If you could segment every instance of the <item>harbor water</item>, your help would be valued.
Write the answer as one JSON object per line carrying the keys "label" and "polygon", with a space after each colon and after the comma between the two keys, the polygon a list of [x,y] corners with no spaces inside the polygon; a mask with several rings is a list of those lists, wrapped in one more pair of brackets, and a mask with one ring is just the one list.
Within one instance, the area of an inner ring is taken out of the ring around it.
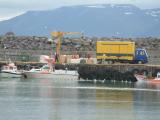
{"label": "harbor water", "polygon": [[159,120],[160,116],[160,85],[152,85],[145,82],[130,83],[124,82],[113,82],[113,81],[105,83],[97,82],[89,82],[79,81],[76,79],[67,78],[63,78],[43,79],[24,79],[16,78],[12,79],[10,78],[0,79],[0,120]]}

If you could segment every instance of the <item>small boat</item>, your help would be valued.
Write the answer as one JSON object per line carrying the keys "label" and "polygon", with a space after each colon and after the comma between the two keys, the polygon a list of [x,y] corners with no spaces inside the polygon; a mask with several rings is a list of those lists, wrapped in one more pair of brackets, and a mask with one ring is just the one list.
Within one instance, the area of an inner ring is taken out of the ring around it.
{"label": "small boat", "polygon": [[149,82],[155,84],[153,83],[157,84],[160,84],[160,72],[158,72],[156,77],[153,79],[149,79]]}
{"label": "small boat", "polygon": [[53,68],[51,69],[52,68],[47,65],[45,65],[43,66],[39,69],[32,68],[30,71],[24,71],[22,75],[23,75],[23,77],[28,79],[29,78],[53,78],[57,76],[62,77],[62,76],[65,77],[71,77],[71,76],[75,78],[76,77],[77,79],[78,75],[77,71],[72,71],[65,69],[67,70],[53,70]]}
{"label": "small boat", "polygon": [[18,71],[17,66],[13,63],[9,63],[9,64],[2,66],[1,72],[0,73],[0,77],[3,78],[20,78],[22,74],[21,71]]}

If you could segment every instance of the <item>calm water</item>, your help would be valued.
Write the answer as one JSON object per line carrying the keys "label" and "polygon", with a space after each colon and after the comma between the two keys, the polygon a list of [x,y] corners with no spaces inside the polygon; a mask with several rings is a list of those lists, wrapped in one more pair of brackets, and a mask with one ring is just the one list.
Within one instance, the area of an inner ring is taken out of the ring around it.
{"label": "calm water", "polygon": [[53,79],[43,79],[39,80],[35,79],[31,80],[11,79],[0,79],[0,120],[160,120],[160,85],[152,85],[145,83],[140,82],[135,84],[127,83],[116,83],[112,82],[103,84],[102,83],[80,82],[73,80],[65,80],[65,78],[57,78]]}

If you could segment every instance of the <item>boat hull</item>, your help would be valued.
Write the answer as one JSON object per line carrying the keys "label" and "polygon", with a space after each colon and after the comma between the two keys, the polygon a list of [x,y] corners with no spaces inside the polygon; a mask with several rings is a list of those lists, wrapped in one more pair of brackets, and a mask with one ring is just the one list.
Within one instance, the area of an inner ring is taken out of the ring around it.
{"label": "boat hull", "polygon": [[1,72],[0,75],[1,78],[20,78],[22,74],[20,73],[7,72]]}
{"label": "boat hull", "polygon": [[68,72],[64,71],[60,70],[62,71],[57,71],[49,73],[48,71],[48,73],[46,72],[47,73],[41,72],[35,72],[27,71],[23,73],[23,77],[28,79],[32,78],[36,78],[40,79],[44,78],[42,79],[53,78],[65,78],[66,80],[66,78],[70,79],[74,78],[77,79],[78,77],[78,75],[76,71],[66,71]]}
{"label": "boat hull", "polygon": [[157,78],[153,79],[149,79],[149,83],[156,84],[160,84],[160,78]]}
{"label": "boat hull", "polygon": [[155,80],[151,80],[150,83],[155,84],[160,84],[160,81]]}

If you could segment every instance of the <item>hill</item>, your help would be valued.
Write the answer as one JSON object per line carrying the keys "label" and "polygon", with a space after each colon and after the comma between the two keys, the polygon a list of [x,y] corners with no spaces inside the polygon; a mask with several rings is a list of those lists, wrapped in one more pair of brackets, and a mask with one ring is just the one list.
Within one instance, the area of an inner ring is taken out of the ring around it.
{"label": "hill", "polygon": [[108,37],[116,36],[117,37],[145,37],[150,36],[155,37],[160,36],[160,9],[141,9],[135,6],[127,4],[107,4],[105,5],[85,5],[75,6],[63,7],[56,9],[48,11],[30,11],[26,13],[16,17],[9,20],[4,21],[0,22],[0,34],[4,34],[9,31],[13,32],[18,35],[27,35],[46,36],[50,36],[50,31],[77,31],[84,32],[87,36]]}

